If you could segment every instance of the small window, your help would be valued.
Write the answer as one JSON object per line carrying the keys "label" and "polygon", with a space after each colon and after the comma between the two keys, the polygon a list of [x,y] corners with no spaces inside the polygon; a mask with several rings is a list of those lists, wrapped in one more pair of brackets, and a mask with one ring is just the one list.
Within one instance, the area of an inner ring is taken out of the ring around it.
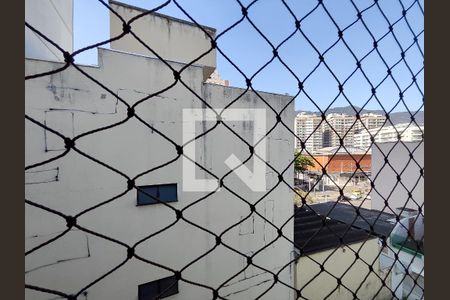
{"label": "small window", "polygon": [[[137,194],[137,205],[141,205],[156,204],[162,202],[174,202],[178,201],[177,196],[177,184],[163,184],[161,185],[156,185],[142,186],[138,187]],[[160,201],[156,200],[159,199]]]}
{"label": "small window", "polygon": [[167,297],[178,293],[178,280],[173,275],[169,277],[163,278],[158,280],[139,285],[138,288],[138,300],[148,300],[159,299]]}

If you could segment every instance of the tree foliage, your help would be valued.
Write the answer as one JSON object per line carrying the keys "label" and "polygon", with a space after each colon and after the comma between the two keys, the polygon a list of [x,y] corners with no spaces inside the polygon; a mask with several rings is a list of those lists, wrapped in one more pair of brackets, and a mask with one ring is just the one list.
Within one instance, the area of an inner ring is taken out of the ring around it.
{"label": "tree foliage", "polygon": [[313,167],[315,166],[313,161],[311,157],[299,154],[296,150],[295,155],[295,163],[294,168],[296,173],[300,173],[305,172],[308,168],[309,167]]}

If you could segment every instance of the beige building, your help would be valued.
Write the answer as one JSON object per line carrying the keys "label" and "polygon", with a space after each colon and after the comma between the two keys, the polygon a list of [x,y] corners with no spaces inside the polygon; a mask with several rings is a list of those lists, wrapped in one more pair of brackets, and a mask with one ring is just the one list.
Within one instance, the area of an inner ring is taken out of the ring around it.
{"label": "beige building", "polygon": [[356,120],[355,116],[344,114],[332,113],[326,116],[327,122],[323,124],[323,147],[329,147],[340,146],[340,138],[343,138],[344,146],[353,146],[354,125]]}
{"label": "beige building", "polygon": [[[111,43],[111,49],[98,49],[98,66],[77,66],[84,72],[102,83],[108,91],[72,66],[58,73],[25,81],[25,114],[70,139],[83,133],[116,123],[121,125],[76,139],[75,148],[135,179],[136,188],[127,191],[127,178],[71,149],[68,153],[50,163],[28,169],[25,175],[25,196],[28,200],[69,216],[74,216],[90,208],[76,219],[78,225],[91,231],[66,226],[65,218],[31,205],[25,205],[25,247],[27,252],[52,238],[56,240],[25,256],[25,280],[26,284],[70,294],[80,293],[77,299],[140,300],[169,283],[175,284],[170,290],[170,299],[211,299],[212,291],[187,282],[194,282],[216,288],[220,286],[219,295],[228,299],[253,299],[270,287],[267,298],[294,299],[293,291],[282,284],[294,285],[293,268],[283,268],[292,258],[294,247],[285,239],[279,239],[273,224],[280,227],[284,224],[283,235],[293,241],[293,222],[284,223],[293,215],[292,192],[285,184],[277,186],[266,198],[261,197],[279,181],[275,172],[263,172],[267,187],[265,191],[253,191],[233,172],[224,180],[227,186],[252,204],[259,200],[255,208],[265,219],[254,215],[241,222],[250,212],[249,205],[222,187],[204,201],[195,202],[209,193],[201,191],[185,191],[182,156],[177,159],[177,148],[156,131],[162,132],[177,145],[184,144],[183,131],[187,123],[183,116],[184,109],[205,109],[205,104],[198,99],[197,94],[212,107],[219,109],[243,93],[244,89],[204,83],[216,67],[215,50],[193,65],[185,65],[210,47],[210,38],[194,24],[152,12],[132,23],[132,28],[168,62],[162,62],[131,37]],[[197,151],[194,159],[207,170],[221,177],[231,170],[224,162],[233,155],[242,161],[248,157],[249,148],[223,126],[218,126],[214,131],[195,141]],[[33,122],[25,121],[25,165],[30,166],[62,154],[66,151],[63,139]],[[292,133],[281,125],[267,136],[264,150],[271,165],[280,170],[288,166],[292,158]],[[277,111],[283,111],[281,118],[288,124],[294,124],[293,102],[285,109],[292,97],[261,92],[262,97]],[[25,74],[37,74],[57,69],[64,65],[55,58],[51,61],[26,58]],[[247,268],[247,258],[217,243],[214,235],[199,228],[205,228],[217,235],[229,229],[221,238],[222,242],[248,256],[258,252],[252,262],[279,275],[279,282],[272,287],[273,275],[252,265]],[[133,116],[127,120],[130,111],[121,99],[131,106],[174,83],[174,75],[170,67],[176,70],[185,69],[180,76],[191,91],[180,83],[137,105],[134,112],[142,121]],[[232,106],[241,109],[264,109],[268,106],[253,93],[248,92]],[[245,121],[232,121],[234,132],[253,144],[255,123]],[[140,9],[110,1],[112,8],[127,20],[141,13]],[[26,288],[25,298],[34,300],[55,299],[55,295]],[[111,13],[111,36],[122,32],[122,23]],[[196,122],[192,128],[197,135],[217,123],[215,122]],[[108,237],[134,247],[136,256],[127,261],[127,247],[103,237]],[[182,270],[182,280],[174,280],[174,273],[157,265],[165,266],[173,270]],[[267,111],[267,129],[276,124],[272,112]],[[198,226],[176,218],[175,210],[183,210],[183,217]],[[196,168],[194,177],[209,178],[205,171]],[[285,180],[294,180],[293,167],[284,174]],[[145,195],[142,190],[159,197],[161,204]],[[152,172],[148,171],[170,160],[174,162]],[[215,30],[204,27],[213,37]],[[115,271],[104,278],[100,278],[116,267]],[[212,249],[211,253],[195,261]]]}
{"label": "beige building", "polygon": [[360,115],[360,120],[356,122],[355,126],[353,127],[354,131],[355,135],[356,134],[364,130],[369,130],[375,128],[381,127],[384,125],[386,118],[384,115],[369,113],[368,113]]}
{"label": "beige building", "polygon": [[224,86],[228,86],[230,85],[229,80],[227,80],[221,79],[220,75],[217,69],[210,75],[210,76],[206,81],[207,83],[216,84]]}
{"label": "beige building", "polygon": [[298,138],[295,138],[295,148],[300,151],[301,149],[301,142],[304,141],[306,149],[310,152],[314,152],[318,149],[322,148],[322,130],[321,117],[315,114],[311,114],[303,112],[296,115],[295,121],[294,130]]}

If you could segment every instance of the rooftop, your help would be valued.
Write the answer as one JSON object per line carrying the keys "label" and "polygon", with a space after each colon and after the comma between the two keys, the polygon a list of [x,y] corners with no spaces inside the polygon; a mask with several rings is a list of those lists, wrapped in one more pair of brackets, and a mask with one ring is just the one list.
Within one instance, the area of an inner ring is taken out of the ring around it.
{"label": "rooftop", "polygon": [[366,231],[338,221],[333,219],[327,218],[315,212],[315,205],[310,205],[310,207],[295,207],[294,232],[294,242],[296,246],[302,248],[303,253],[307,254],[322,251],[357,242],[361,242],[375,237],[371,235]]}
{"label": "rooftop", "polygon": [[363,208],[359,208],[359,217],[355,207],[347,204],[331,202],[326,202],[313,205],[311,205],[315,212],[323,216],[327,215],[334,220],[347,224],[352,224],[353,228],[362,229],[369,232],[374,235],[382,237],[388,237],[395,226],[395,222],[388,221],[395,218],[396,215],[376,210],[372,210]]}
{"label": "rooftop", "polygon": [[[319,155],[333,155],[336,153],[337,155],[341,154],[348,155],[348,153],[353,154],[351,155],[360,154],[365,154],[366,152],[365,150],[360,148],[347,146],[345,148],[341,146],[335,146],[331,147],[327,147],[319,149],[314,152],[314,154]],[[369,151],[366,155],[370,155]]]}

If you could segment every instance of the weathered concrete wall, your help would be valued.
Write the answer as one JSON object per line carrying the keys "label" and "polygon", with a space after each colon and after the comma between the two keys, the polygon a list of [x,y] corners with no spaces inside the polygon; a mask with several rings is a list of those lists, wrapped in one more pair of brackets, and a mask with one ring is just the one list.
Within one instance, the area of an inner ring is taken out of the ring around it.
{"label": "weathered concrete wall", "polygon": [[[115,96],[121,97],[130,104],[173,83],[173,73],[158,59],[99,49],[99,67],[80,67],[113,91],[111,95],[72,67],[58,74],[26,81],[26,114],[69,137],[124,120],[127,114],[126,108]],[[121,193],[127,189],[127,179],[71,150],[66,156],[44,166],[27,171],[26,198],[72,216]],[[69,234],[26,257],[26,283],[71,293],[75,293],[126,259],[126,248],[78,230],[72,230]],[[77,148],[130,176],[134,176],[177,157],[175,147],[134,118],[119,126],[87,136],[75,142]],[[175,214],[162,204],[136,206],[136,190],[132,190],[114,201],[89,212],[77,219],[79,225],[131,245],[137,241],[163,228],[176,220]],[[215,246],[215,237],[183,221],[179,222],[137,247],[136,254],[174,269],[180,269]],[[253,259],[255,263],[276,272],[292,258],[293,245],[282,238],[271,244],[277,236],[277,231],[257,215],[225,233],[223,241],[241,252],[249,254],[268,246]],[[178,144],[182,144],[182,108],[202,108],[203,104],[180,83],[167,91],[140,104],[135,110],[138,115]],[[138,285],[174,274],[133,259],[116,271],[87,290],[87,299],[137,299]],[[184,212],[184,217],[218,234],[250,213],[249,206],[224,188]],[[217,175],[223,175],[230,170],[222,161],[233,153],[242,161],[249,156],[248,148],[223,126],[219,126],[212,132],[197,140],[197,161]],[[214,251],[183,271],[183,277],[210,286],[217,287],[246,266],[245,258],[220,245]],[[65,219],[26,204],[26,250],[66,230]],[[181,75],[191,89],[214,107],[223,108],[245,90],[203,83],[203,67],[190,66]],[[219,291],[229,299],[253,299],[271,285],[273,277],[251,265]],[[62,153],[64,146],[61,139],[27,121],[26,126],[26,165],[45,160]],[[178,201],[169,204],[180,210],[208,193],[200,192],[183,192],[181,157],[170,165],[136,179],[136,185],[178,183]],[[256,206],[258,212],[279,227],[293,214],[292,193],[282,183]],[[269,136],[266,144],[269,163],[279,170],[284,169],[292,158],[292,139],[288,131],[280,125]],[[275,123],[275,114],[253,93],[249,92],[231,108],[267,108],[267,131]],[[234,173],[224,180],[228,186],[250,202],[254,203],[265,194],[251,191]],[[212,296],[209,290],[179,282],[179,292],[170,299],[208,299]],[[62,64],[36,60],[26,60],[26,74],[33,74],[59,68]],[[267,299],[293,299],[293,291],[278,283],[267,295]],[[244,122],[231,122],[231,126],[242,137],[252,142],[252,125]],[[290,97],[260,93],[278,112],[289,101]],[[293,286],[293,269],[288,266],[280,275],[280,280]],[[294,124],[293,103],[281,114],[285,124]],[[277,175],[267,168],[267,191],[278,183]],[[26,290],[26,299],[49,299],[47,294]],[[284,235],[293,240],[292,221],[283,229]],[[215,122],[198,123],[197,132],[210,128]],[[288,180],[294,179],[292,166],[283,176]],[[205,178],[205,173],[198,169],[197,178]],[[170,63],[176,69],[181,69],[182,64]]]}
{"label": "weathered concrete wall", "polygon": [[[378,257],[379,250],[378,239],[374,238],[365,242],[354,243],[347,246],[340,247],[333,253],[334,249],[319,252],[308,255],[312,258],[305,257],[301,257],[296,264],[296,288],[300,289],[305,286],[302,291],[302,296],[307,299],[316,300],[323,299],[337,287],[337,282],[335,278],[326,272],[320,272],[320,267],[316,262],[324,264],[324,268],[336,277],[342,277],[342,284],[349,288],[350,290],[355,291],[361,286],[357,293],[358,299],[372,299],[381,287],[382,283],[378,277],[372,272],[370,272],[368,267],[363,261],[359,260],[353,264],[355,260],[355,255],[351,248],[355,251],[359,251],[360,258],[370,264],[373,263],[374,272],[380,274]],[[337,299],[342,300],[353,299],[353,294],[341,285],[331,295],[328,299]],[[375,299],[391,299],[391,294],[387,288],[383,288]],[[319,274],[311,283],[307,284],[311,279]],[[389,278],[385,281],[389,285]],[[371,274],[365,278],[369,271]],[[349,268],[349,271],[343,275]],[[378,275],[382,278],[385,276]]]}
{"label": "weathered concrete wall", "polygon": [[[73,52],[73,0],[25,0],[25,21],[38,30],[60,46],[60,47],[69,52]],[[30,58],[58,61],[64,61],[62,53],[56,48],[26,26],[25,28],[25,57]]]}
{"label": "weathered concrete wall", "polygon": [[[372,203],[372,209],[383,210],[385,205],[384,199],[388,199],[388,205],[393,210],[400,207],[405,207],[418,210],[418,205],[424,204],[424,179],[420,174],[420,168],[424,168],[424,146],[423,142],[413,153],[413,157],[416,162],[412,160],[408,163],[410,159],[409,153],[403,144],[393,145],[396,143],[380,143],[378,147],[372,146],[372,172],[371,179],[375,181],[375,185],[376,191],[371,191]],[[411,152],[418,146],[419,142],[406,142],[404,143]],[[412,192],[412,197],[416,203],[409,199],[407,189]],[[388,155],[388,160],[390,165],[383,166],[385,163],[384,156]],[[396,172],[401,175],[401,185],[397,180]],[[391,212],[387,207],[384,211]]]}
{"label": "weathered concrete wall", "polygon": [[[211,49],[211,40],[205,32],[193,23],[163,15],[156,13],[152,13],[144,16],[138,19],[131,24],[132,29],[134,33],[163,59],[178,62],[189,63],[196,59]],[[130,34],[129,34],[118,40],[111,42],[111,49],[141,54],[146,56],[157,57]],[[144,12],[139,8],[120,3],[121,2],[110,1],[110,6],[127,21]],[[216,50],[214,49],[194,64],[204,66],[204,81],[210,76],[216,67]],[[123,22],[115,15],[110,13],[110,31],[111,37],[119,35],[123,32]],[[215,29],[203,25],[203,29],[213,38],[215,37]]]}

